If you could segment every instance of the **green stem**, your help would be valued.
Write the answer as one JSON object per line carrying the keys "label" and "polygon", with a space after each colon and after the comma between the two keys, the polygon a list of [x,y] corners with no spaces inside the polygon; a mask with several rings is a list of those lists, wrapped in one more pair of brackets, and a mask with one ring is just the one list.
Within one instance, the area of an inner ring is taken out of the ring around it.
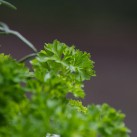
{"label": "green stem", "polygon": [[18,32],[16,31],[11,30],[10,29],[9,34],[11,34],[16,36],[21,40],[27,45],[35,52],[37,52],[37,49],[33,46],[34,45],[30,42]]}
{"label": "green stem", "polygon": [[10,29],[5,23],[1,22],[0,23],[0,31],[3,31],[1,32],[0,33],[6,34],[10,34],[14,35],[24,42],[27,46],[28,44],[28,48],[29,47],[35,52],[37,52],[37,50],[34,45],[30,42],[23,36],[18,32]]}
{"label": "green stem", "polygon": [[33,53],[28,55],[27,55],[19,60],[20,63],[24,62],[31,58],[35,57],[37,54],[38,53]]}
{"label": "green stem", "polygon": [[15,10],[17,9],[15,6],[8,2],[3,0],[0,0],[0,5],[4,5],[9,7]]}

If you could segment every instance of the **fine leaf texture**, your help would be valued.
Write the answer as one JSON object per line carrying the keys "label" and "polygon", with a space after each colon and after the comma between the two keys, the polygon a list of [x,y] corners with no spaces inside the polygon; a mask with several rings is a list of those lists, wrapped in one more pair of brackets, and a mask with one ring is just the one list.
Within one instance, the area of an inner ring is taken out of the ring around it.
{"label": "fine leaf texture", "polygon": [[93,70],[94,66],[94,62],[90,60],[90,54],[85,52],[79,51],[81,50],[76,50],[74,46],[68,47],[67,45],[56,40],[52,43],[46,44],[44,48],[44,50],[40,51],[37,58],[32,61],[32,64],[34,67],[35,76],[41,81],[46,83],[52,79],[53,80],[58,81],[57,83],[55,82],[56,85],[59,81],[59,83],[66,89],[65,93],[70,92],[72,92],[75,97],[84,97],[83,85],[83,81],[88,80],[93,76],[95,76],[95,71]]}
{"label": "fine leaf texture", "polygon": [[40,51],[36,57],[31,61],[32,67],[31,71],[23,64],[20,63],[13,59],[8,55],[0,54],[0,137],[44,137],[47,135],[52,135],[56,134],[62,137],[129,137],[129,129],[125,126],[124,121],[125,115],[106,104],[98,105],[93,105],[83,106],[82,102],[77,99],[67,99],[67,95],[70,91],[75,97],[84,97],[83,83],[85,80],[89,80],[92,76],[95,76],[94,66],[94,62],[90,58],[90,54],[85,52],[78,50],[73,46],[70,47],[65,44],[56,40],[52,43],[46,44],[43,50]]}

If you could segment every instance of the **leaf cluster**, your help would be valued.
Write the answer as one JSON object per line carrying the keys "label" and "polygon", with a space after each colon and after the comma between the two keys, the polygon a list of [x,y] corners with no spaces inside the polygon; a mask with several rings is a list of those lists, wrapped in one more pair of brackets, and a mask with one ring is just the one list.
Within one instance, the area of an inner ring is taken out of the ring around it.
{"label": "leaf cluster", "polygon": [[[3,135],[3,128],[4,130],[5,126],[8,126],[10,119],[14,116],[18,109],[18,106],[25,96],[24,95],[25,90],[23,86],[20,84],[25,84],[29,75],[29,69],[24,66],[24,64],[20,64],[15,60],[10,57],[10,56],[2,54],[0,54],[0,133],[2,132]],[[13,110],[10,108],[14,108]]]}
{"label": "leaf cluster", "polygon": [[[44,49],[39,52],[35,58],[30,61],[32,65],[32,70],[30,70],[22,63],[20,63],[13,59],[8,55],[0,54],[0,137],[44,137],[45,135],[49,136],[49,134],[57,134],[63,137],[88,137],[86,136],[95,137],[129,137],[129,131],[123,122],[125,115],[106,104],[100,105],[93,105],[83,106],[82,102],[78,99],[84,97],[85,93],[83,89],[83,82],[90,79],[91,77],[95,76],[94,66],[94,62],[90,58],[90,54],[76,49],[74,46],[69,46],[56,40],[52,42],[54,43],[45,44]],[[67,96],[68,93],[72,93],[76,99],[68,99]]]}
{"label": "leaf cluster", "polygon": [[[85,80],[89,80],[91,76],[95,76],[95,72],[93,69],[94,65],[93,67],[94,62],[90,60],[90,54],[85,52],[84,53],[78,50],[75,50],[74,46],[69,47],[65,44],[60,42],[56,40],[52,43],[46,44],[46,47],[45,45],[44,50],[41,50],[36,58],[37,59],[32,60],[32,65],[33,65],[36,78],[43,83],[53,82],[52,83],[53,94],[56,94],[53,89],[60,88],[61,95],[66,95],[66,93],[71,92],[76,97],[84,97],[83,85],[83,81]],[[62,93],[62,92],[67,92],[63,94]]]}

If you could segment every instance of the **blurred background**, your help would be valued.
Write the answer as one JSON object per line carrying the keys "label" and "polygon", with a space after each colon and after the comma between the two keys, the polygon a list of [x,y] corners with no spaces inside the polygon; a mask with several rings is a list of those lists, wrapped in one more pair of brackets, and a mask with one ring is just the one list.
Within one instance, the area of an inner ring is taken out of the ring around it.
{"label": "blurred background", "polygon": [[[80,0],[37,0],[25,0],[21,1],[17,0],[7,0],[13,4],[19,9],[15,11],[3,6],[0,7],[0,20],[6,23],[13,29],[18,31],[33,43],[37,48],[39,50],[43,48],[44,43],[52,42],[55,38],[69,45],[76,45],[76,47],[84,51],[90,52],[92,54],[92,58],[95,62],[95,68],[97,76],[93,78],[89,81],[85,83],[86,97],[84,101],[83,99],[84,104],[93,103],[100,104],[105,102],[109,104],[119,110],[122,110],[126,115],[126,124],[132,131],[131,137],[136,137],[137,133],[136,127],[137,127],[137,66],[137,1],[135,0],[127,1],[123,0],[119,1],[119,0],[112,1],[104,0],[88,0],[84,1]],[[18,59],[22,57],[27,54],[32,53],[31,49],[30,49],[17,38],[15,36],[7,35],[6,36],[0,35],[0,52],[5,52],[3,53],[9,54]]]}

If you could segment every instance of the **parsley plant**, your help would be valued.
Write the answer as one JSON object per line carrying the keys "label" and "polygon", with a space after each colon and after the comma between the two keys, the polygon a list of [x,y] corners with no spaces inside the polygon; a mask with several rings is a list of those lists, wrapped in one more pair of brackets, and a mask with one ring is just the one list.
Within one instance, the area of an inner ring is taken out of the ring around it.
{"label": "parsley plant", "polygon": [[[44,49],[39,52],[37,52],[36,48],[21,35],[18,33],[16,33],[18,37],[26,43],[29,47],[33,49],[35,53],[27,56],[19,61],[13,58],[9,55],[5,55],[4,53],[0,53],[0,137],[48,137],[57,135],[61,137],[129,137],[129,129],[125,126],[124,122],[125,115],[120,111],[118,111],[111,107],[107,104],[98,105],[92,104],[84,107],[82,103],[79,98],[84,98],[85,94],[83,89],[84,85],[83,82],[86,80],[90,80],[91,77],[95,76],[94,64],[89,53],[80,51],[73,46],[68,46],[64,43],[55,40],[51,43],[45,44]],[[11,31],[5,24],[1,23],[0,27],[0,31],[4,33]],[[33,69],[28,68],[24,63],[26,59],[30,59],[30,63]],[[4,0],[0,0],[0,4],[4,4],[14,8],[14,6]],[[76,98],[72,99],[66,97],[69,92]],[[29,99],[27,96],[28,92],[30,95]]]}

